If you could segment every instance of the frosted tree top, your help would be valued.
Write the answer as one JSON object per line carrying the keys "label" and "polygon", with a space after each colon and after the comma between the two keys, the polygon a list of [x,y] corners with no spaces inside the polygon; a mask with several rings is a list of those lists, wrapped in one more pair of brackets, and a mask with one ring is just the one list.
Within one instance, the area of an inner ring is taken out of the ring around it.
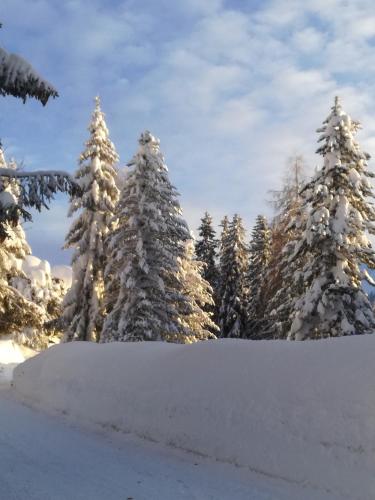
{"label": "frosted tree top", "polygon": [[370,157],[368,153],[361,151],[358,143],[355,139],[356,132],[361,128],[360,123],[352,119],[342,108],[340,98],[336,95],[333,107],[331,109],[331,113],[323,123],[323,126],[316,131],[321,134],[318,141],[323,143],[316,152],[325,156],[325,161],[324,165],[328,170],[337,166],[341,166],[346,163],[353,163],[353,161],[361,161],[364,165]]}

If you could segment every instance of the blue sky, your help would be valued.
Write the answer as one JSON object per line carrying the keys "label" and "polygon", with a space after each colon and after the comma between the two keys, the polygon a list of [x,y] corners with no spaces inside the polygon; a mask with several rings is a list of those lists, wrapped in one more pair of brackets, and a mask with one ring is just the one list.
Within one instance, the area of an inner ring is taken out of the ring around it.
{"label": "blue sky", "polygon": [[[211,211],[217,225],[225,214],[242,214],[249,231],[258,212],[271,216],[267,191],[278,187],[289,157],[303,153],[309,172],[321,161],[315,153],[317,136],[315,131],[327,115],[336,93],[342,97],[344,108],[364,125],[359,138],[366,151],[375,156],[374,64],[375,18],[372,1],[322,0],[245,1],[237,0],[111,0],[3,0],[0,15],[4,27],[0,32],[0,45],[27,58],[41,74],[58,88],[60,97],[43,107],[35,101],[22,102],[12,98],[1,98],[0,133],[7,155],[22,161],[30,169],[53,168],[74,172],[78,157],[88,136],[87,127],[93,107],[93,96],[100,94],[110,134],[120,156],[120,165],[125,165],[135,152],[139,133],[146,128],[160,138],[172,180],[181,193],[181,203],[191,228],[195,230],[204,211]],[[66,216],[69,200],[60,195],[48,210],[34,216],[34,223],[25,225],[33,253],[54,263],[69,263],[69,254],[60,250],[71,221]]]}

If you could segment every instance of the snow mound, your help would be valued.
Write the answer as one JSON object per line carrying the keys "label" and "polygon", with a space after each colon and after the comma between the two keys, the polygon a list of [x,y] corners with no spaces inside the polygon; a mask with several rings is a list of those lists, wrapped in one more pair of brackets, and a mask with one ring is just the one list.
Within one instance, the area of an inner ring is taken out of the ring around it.
{"label": "snow mound", "polygon": [[31,255],[27,255],[22,263],[22,269],[25,274],[31,281],[32,285],[43,287],[47,286],[51,281],[51,268],[49,262],[46,260],[42,260],[35,256]]}
{"label": "snow mound", "polygon": [[9,385],[12,379],[13,375],[13,371],[16,366],[21,363],[24,362],[27,357],[29,357],[35,353],[29,349],[22,347],[10,339],[0,340],[0,387],[5,385]]}
{"label": "snow mound", "polygon": [[63,281],[67,288],[70,288],[72,283],[72,269],[70,266],[62,265],[56,265],[58,266],[53,266],[51,272],[53,277],[59,279]]}
{"label": "snow mound", "polygon": [[153,342],[100,344],[75,342],[54,347],[17,367],[14,373],[14,387],[18,396],[44,409],[63,412],[80,421],[112,428],[226,461],[243,465],[259,472],[317,489],[317,496],[324,490],[352,500],[372,500],[375,489],[375,335],[306,342],[221,340],[182,345]]}

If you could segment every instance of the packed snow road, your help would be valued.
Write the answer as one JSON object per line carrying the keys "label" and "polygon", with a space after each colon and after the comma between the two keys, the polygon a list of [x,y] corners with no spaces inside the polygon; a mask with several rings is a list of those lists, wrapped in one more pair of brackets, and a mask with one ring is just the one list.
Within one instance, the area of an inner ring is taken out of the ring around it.
{"label": "packed snow road", "polygon": [[237,500],[305,500],[322,499],[321,492],[307,490],[295,485],[256,474],[248,470],[217,462],[131,437],[113,431],[104,433],[78,428],[61,418],[40,413],[15,400],[9,391],[2,389],[0,393],[0,500],[178,500],[182,499],[201,500]]}

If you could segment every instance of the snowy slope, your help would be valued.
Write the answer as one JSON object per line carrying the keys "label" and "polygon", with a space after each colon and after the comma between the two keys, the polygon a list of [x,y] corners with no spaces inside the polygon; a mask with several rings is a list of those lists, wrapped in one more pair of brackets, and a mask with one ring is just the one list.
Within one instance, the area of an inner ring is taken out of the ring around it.
{"label": "snowy slope", "polygon": [[89,343],[71,343],[52,348],[16,368],[14,381],[17,395],[45,409],[68,412],[73,419],[115,428],[180,448],[194,451],[224,461],[245,465],[256,471],[314,488],[322,492],[330,491],[342,498],[369,500],[375,497],[375,445],[375,335],[310,342],[263,341],[259,342],[232,340],[211,341],[188,345],[177,345],[161,343],[113,343],[101,345]]}

